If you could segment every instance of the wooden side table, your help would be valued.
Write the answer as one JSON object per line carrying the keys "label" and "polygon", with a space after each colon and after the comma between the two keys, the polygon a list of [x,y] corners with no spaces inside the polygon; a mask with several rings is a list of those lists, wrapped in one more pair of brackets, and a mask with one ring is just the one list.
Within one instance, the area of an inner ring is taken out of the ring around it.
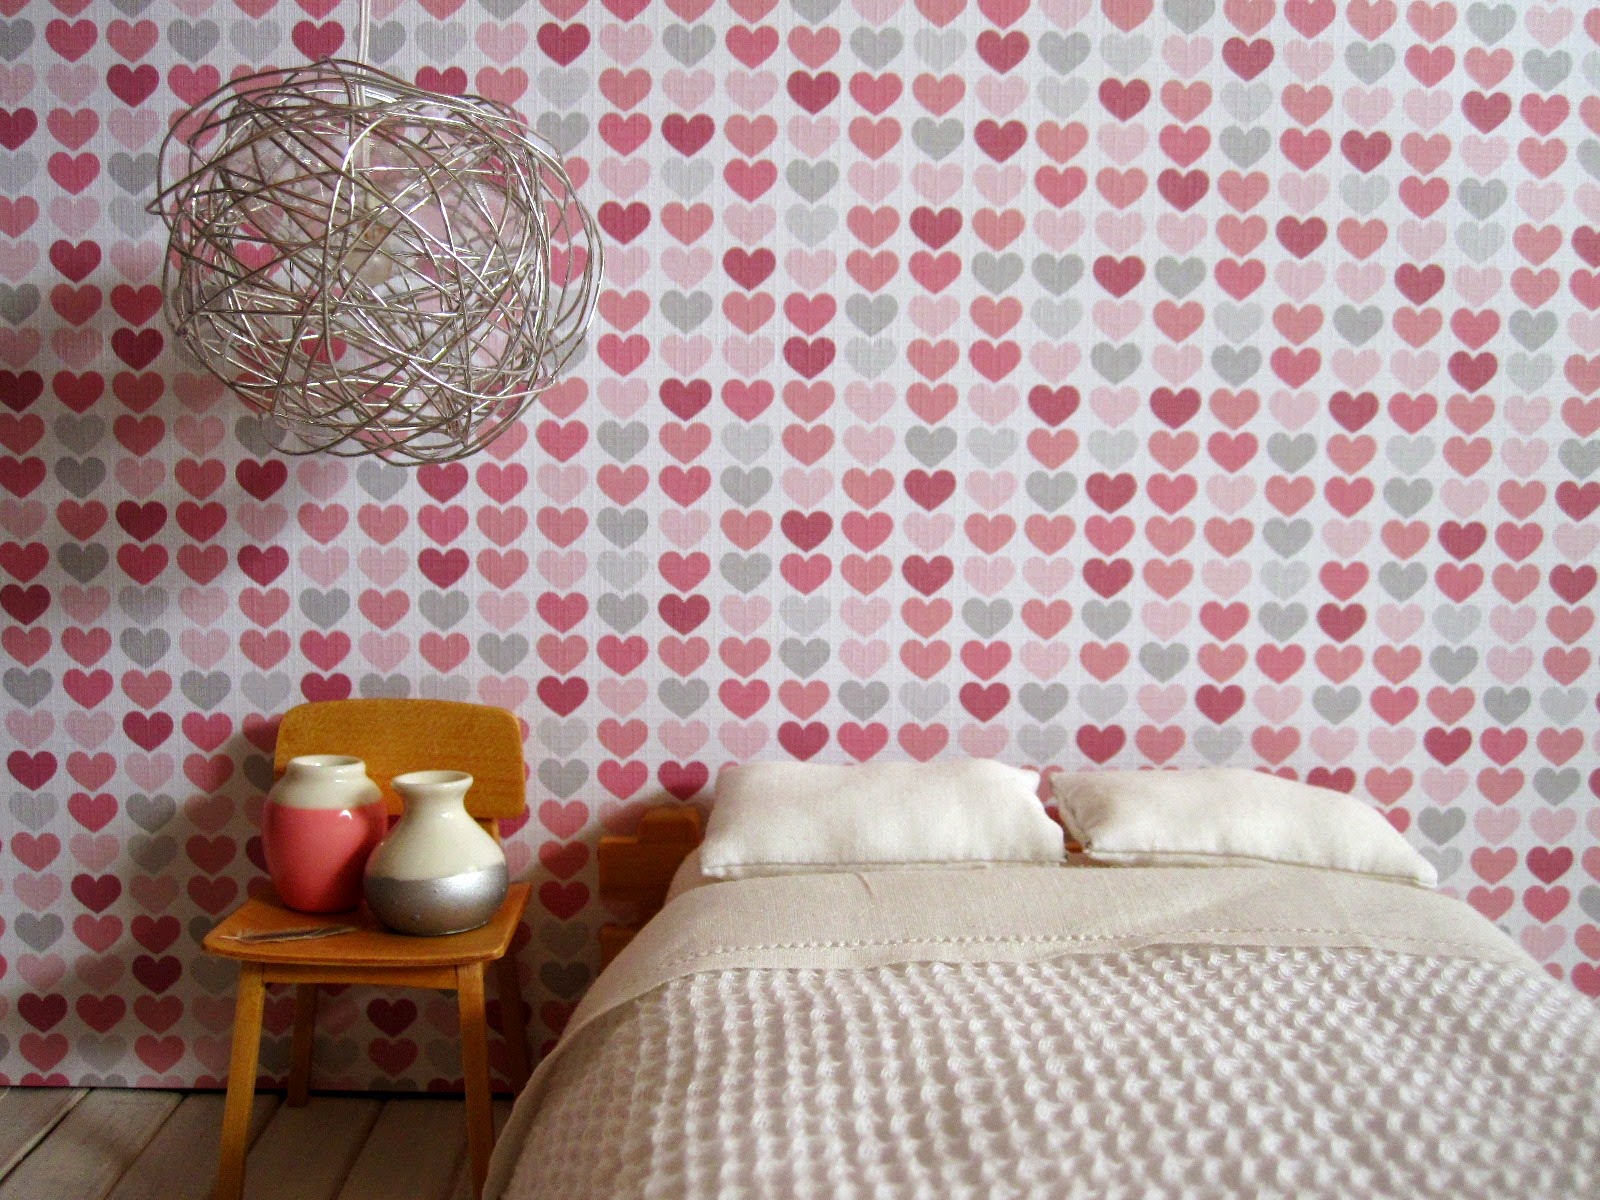
{"label": "wooden side table", "polygon": [[[241,966],[215,1200],[239,1200],[243,1186],[247,1136],[258,1064],[265,985],[279,982],[297,985],[287,1102],[291,1107],[307,1102],[318,984],[350,984],[416,987],[456,991],[459,1005],[469,1156],[475,1194],[481,1193],[494,1140],[490,1097],[484,973],[494,963],[504,1013],[512,1082],[519,1092],[529,1076],[524,1007],[510,946],[530,895],[530,884],[515,883],[495,916],[481,928],[444,937],[412,937],[387,931],[366,911],[317,916],[287,910],[270,891],[252,898],[222,921],[203,941],[206,952],[238,960]],[[355,932],[308,941],[255,942],[239,937],[311,925],[357,925]]]}

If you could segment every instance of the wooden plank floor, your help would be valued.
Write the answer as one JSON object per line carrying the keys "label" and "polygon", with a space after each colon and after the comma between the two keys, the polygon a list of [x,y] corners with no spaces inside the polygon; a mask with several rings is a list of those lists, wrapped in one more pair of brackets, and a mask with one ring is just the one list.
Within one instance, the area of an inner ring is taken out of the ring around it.
{"label": "wooden plank floor", "polygon": [[[39,1200],[44,1197],[71,1197],[75,1200],[206,1200],[211,1195],[223,1103],[221,1094],[129,1089],[0,1089],[0,1200]],[[462,1101],[448,1097],[375,1098],[359,1096],[314,1096],[305,1108],[287,1109],[276,1094],[256,1095],[246,1182],[246,1200],[471,1200]],[[495,1102],[497,1128],[510,1113],[509,1101]]]}

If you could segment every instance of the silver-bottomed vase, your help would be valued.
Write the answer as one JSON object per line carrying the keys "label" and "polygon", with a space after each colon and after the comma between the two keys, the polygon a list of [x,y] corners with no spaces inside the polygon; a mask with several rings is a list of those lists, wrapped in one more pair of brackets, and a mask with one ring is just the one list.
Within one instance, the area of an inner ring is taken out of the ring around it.
{"label": "silver-bottomed vase", "polygon": [[447,770],[427,770],[398,775],[391,782],[404,803],[403,815],[367,862],[364,882],[366,903],[378,920],[400,933],[434,936],[460,932],[484,925],[499,908],[508,888],[508,871],[502,847],[465,811],[464,798],[473,781],[469,773]]}

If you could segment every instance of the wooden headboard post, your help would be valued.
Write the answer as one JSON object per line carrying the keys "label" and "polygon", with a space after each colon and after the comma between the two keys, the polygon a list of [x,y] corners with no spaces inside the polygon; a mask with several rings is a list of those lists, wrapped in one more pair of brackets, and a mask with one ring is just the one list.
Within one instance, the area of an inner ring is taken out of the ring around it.
{"label": "wooden headboard post", "polygon": [[662,906],[672,879],[682,861],[701,841],[701,818],[698,810],[688,806],[662,806],[646,810],[634,836],[602,835],[597,854],[600,898],[608,905],[627,905],[634,913],[630,923],[608,923],[599,929],[602,970]]}

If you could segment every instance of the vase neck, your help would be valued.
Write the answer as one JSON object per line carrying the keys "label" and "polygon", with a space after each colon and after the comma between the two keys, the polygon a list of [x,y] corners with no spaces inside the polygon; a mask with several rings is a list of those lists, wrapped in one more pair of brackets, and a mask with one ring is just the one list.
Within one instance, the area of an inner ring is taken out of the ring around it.
{"label": "vase neck", "polygon": [[395,777],[392,784],[404,803],[405,815],[413,813],[435,817],[466,816],[464,798],[472,782],[471,776],[463,772],[442,770],[414,772]]}

